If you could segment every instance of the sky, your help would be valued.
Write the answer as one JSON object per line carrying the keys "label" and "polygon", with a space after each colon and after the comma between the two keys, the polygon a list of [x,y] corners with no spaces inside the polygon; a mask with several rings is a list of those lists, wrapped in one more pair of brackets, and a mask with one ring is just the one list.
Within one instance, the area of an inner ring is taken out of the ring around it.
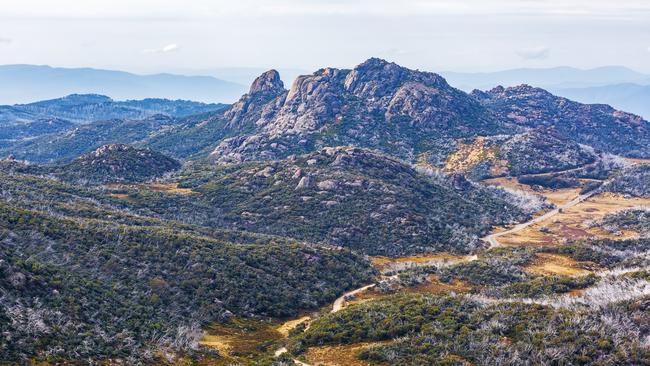
{"label": "sky", "polygon": [[286,68],[313,70],[326,66],[352,67],[370,57],[380,57],[409,67],[433,71],[491,71],[522,67],[550,67],[563,65],[585,68],[620,64],[650,74],[650,0],[265,0],[57,0],[3,0],[0,4],[0,64],[47,64],[52,66],[109,68],[142,73],[165,72],[195,72],[225,67]]}

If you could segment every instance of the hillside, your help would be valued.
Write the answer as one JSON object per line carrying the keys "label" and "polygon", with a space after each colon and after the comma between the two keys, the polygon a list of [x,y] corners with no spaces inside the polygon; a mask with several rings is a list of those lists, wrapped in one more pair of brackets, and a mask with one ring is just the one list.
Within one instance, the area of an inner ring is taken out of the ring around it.
{"label": "hillside", "polygon": [[[58,119],[77,124],[83,124],[101,120],[116,119],[144,119],[156,115],[163,115],[171,117],[183,117],[195,114],[219,110],[225,108],[226,104],[207,104],[183,100],[152,99],[116,101],[106,96],[93,94],[73,94],[65,97],[26,104],[21,104],[0,106],[0,127],[5,128],[13,126],[20,127],[41,120]],[[30,136],[37,136],[46,133],[35,130]]]}
{"label": "hillside", "polygon": [[41,101],[25,104],[18,104],[10,106],[0,106],[0,121],[7,122],[26,122],[41,118],[58,118],[77,123],[86,123],[99,120],[114,119],[141,119],[158,114],[166,115],[172,117],[182,117],[194,114],[212,111],[224,108],[225,104],[208,104],[184,100],[152,99],[117,101],[103,95],[91,94],[73,94],[60,98]]}
{"label": "hillside", "polygon": [[510,122],[517,126],[528,127],[552,127],[559,133],[573,141],[612,153],[633,157],[650,157],[650,129],[647,122],[640,117],[632,114],[616,110],[610,106],[598,104],[583,104],[571,101],[565,98],[558,97],[542,89],[524,85],[506,88],[498,87],[485,92],[475,91],[471,94],[480,101],[487,108],[494,112],[501,120]]}
{"label": "hillside", "polygon": [[176,119],[161,115],[156,115],[142,120],[124,120],[120,119],[100,121],[82,125],[76,125],[69,129],[58,132],[43,135],[11,143],[4,146],[0,145],[0,155],[13,155],[16,159],[39,163],[60,163],[69,162],[82,155],[108,144],[134,144],[169,128],[177,123]]}
{"label": "hillside", "polygon": [[158,98],[192,100],[210,103],[220,102],[229,103],[237,98],[245,89],[242,85],[206,76],[190,76],[166,74],[141,75],[120,71],[85,68],[66,68],[32,65],[0,65],[0,83],[6,87],[0,93],[0,103],[4,104],[27,103],[37,100],[51,99],[75,93],[90,94],[103,94],[118,100],[122,100],[150,98]]}
{"label": "hillside", "polygon": [[[236,103],[216,110],[201,104],[155,100],[116,102],[99,95],[79,95],[12,108],[14,121],[0,127],[0,162],[0,364],[246,365],[261,366],[294,364],[347,366],[390,365],[521,365],[526,364],[639,365],[648,363],[650,272],[647,207],[650,203],[650,164],[639,157],[650,156],[647,121],[604,105],[583,105],[529,86],[465,93],[449,85],[441,76],[373,58],[349,70],[326,68],[298,77],[288,90],[275,69],[262,73]],[[115,118],[82,123],[73,116],[98,117],[105,113],[126,113]]]}
{"label": "hillside", "polygon": [[117,101],[102,95],[75,95],[23,105],[0,106],[0,154],[8,155],[12,154],[20,159],[36,162],[48,162],[71,160],[106,143],[132,143],[175,123],[177,119],[192,115],[207,113],[225,108],[223,104],[205,104],[191,101],[156,99]]}
{"label": "hillside", "polygon": [[419,171],[400,160],[371,151],[357,148],[340,147],[323,149],[316,152],[273,162],[247,163],[233,166],[197,168],[182,173],[178,186],[196,192],[195,196],[186,198],[138,190],[126,191],[131,208],[145,207],[159,214],[206,225],[218,224],[233,228],[343,246],[371,254],[392,256],[416,253],[443,251],[466,253],[484,245],[477,239],[492,226],[522,219],[539,207],[529,208],[527,199],[511,197],[504,191],[482,188],[472,184],[460,176],[449,178]]}
{"label": "hillside", "polygon": [[587,147],[582,146],[559,134],[552,128],[537,128],[521,134],[509,136],[479,137],[466,143],[461,142],[457,151],[450,155],[445,163],[445,170],[452,172],[463,172],[475,179],[482,179],[503,176],[516,176],[569,170],[595,163],[599,156]]}
{"label": "hillside", "polygon": [[628,329],[619,328],[620,324],[612,324],[599,313],[604,310],[611,316],[648,318],[643,312],[647,307],[647,297],[634,301],[621,301],[603,309],[577,309],[519,302],[483,302],[470,296],[438,295],[403,295],[389,297],[352,306],[340,313],[327,315],[315,322],[300,336],[295,337],[295,349],[310,356],[318,354],[304,351],[310,347],[338,352],[339,356],[349,349],[356,349],[357,360],[371,364],[398,365],[504,365],[520,365],[532,362],[542,364],[555,362],[558,358],[569,364],[642,364],[648,361],[650,356],[633,335],[643,327],[632,323]]}
{"label": "hillside", "polygon": [[[252,85],[250,91],[228,109],[201,118],[179,123],[175,128],[152,138],[148,143],[155,148],[180,158],[208,156],[212,160],[222,163],[264,159],[281,159],[290,155],[310,152],[326,146],[344,146],[351,145],[376,149],[409,161],[423,160],[440,167],[450,154],[459,148],[457,139],[520,134],[528,129],[551,128],[559,140],[569,140],[613,153],[631,156],[646,156],[645,140],[649,141],[647,122],[636,116],[602,105],[585,105],[552,95],[544,90],[525,86],[474,93],[470,96],[452,87],[439,75],[407,69],[379,59],[370,59],[352,70],[324,69],[298,78],[287,92],[276,71],[265,72]],[[617,136],[615,142],[610,141],[610,136]]]}
{"label": "hillside", "polygon": [[[163,125],[154,125],[131,138],[129,130],[145,128],[146,123],[137,123],[130,119],[118,119],[111,123],[97,122],[75,131],[56,126],[50,128],[53,132],[22,141],[5,142],[0,152],[36,162],[68,161],[107,143],[137,143],[179,159],[195,160],[206,157],[218,163],[281,159],[293,154],[307,153],[328,146],[356,146],[375,149],[411,162],[422,162],[440,167],[470,139],[482,137],[498,138],[526,133],[528,129],[549,129],[553,131],[553,144],[542,150],[551,151],[563,143],[568,140],[612,153],[641,157],[648,154],[644,141],[649,141],[647,122],[638,117],[601,105],[585,105],[555,96],[541,89],[524,86],[467,94],[450,86],[443,78],[436,74],[412,70],[378,59],[370,59],[351,70],[325,69],[297,78],[289,90],[285,89],[278,73],[273,70],[264,73],[254,81],[249,90],[238,102],[220,110],[171,119]],[[558,150],[555,159],[538,171],[561,170],[570,164],[561,163]],[[137,108],[137,102],[113,102],[125,108]],[[519,156],[539,156],[536,151],[521,152]],[[106,98],[98,96],[75,96],[83,100]],[[166,110],[165,106],[150,101],[152,108]],[[185,112],[204,110],[190,108]],[[523,143],[521,149],[532,147]],[[47,106],[48,102],[33,104]],[[126,129],[126,133],[115,132]]]}
{"label": "hillside", "polygon": [[610,183],[603,188],[609,191],[639,197],[650,197],[650,165],[642,165],[640,166],[630,167],[624,170],[613,179]]}
{"label": "hillside", "polygon": [[35,120],[15,122],[8,122],[0,124],[0,146],[6,146],[16,142],[37,136],[55,133],[71,129],[75,126],[75,124],[67,120],[56,118],[40,118]]}
{"label": "hillside", "polygon": [[19,362],[34,358],[55,362],[82,359],[89,362],[110,359],[130,363],[146,362],[175,364],[178,356],[196,354],[202,333],[200,327],[214,321],[226,322],[234,316],[291,316],[301,309],[310,309],[334,298],[340,291],[368,280],[372,272],[364,260],[346,251],[315,247],[278,238],[251,235],[241,232],[237,235],[182,226],[174,222],[136,216],[97,202],[102,192],[87,190],[30,175],[0,173],[0,189],[3,193],[3,201],[0,205],[0,303],[0,359],[4,362]]}
{"label": "hillside", "polygon": [[55,170],[55,174],[65,180],[78,182],[99,183],[126,183],[143,182],[154,178],[161,177],[165,174],[181,168],[179,162],[164,155],[147,149],[138,149],[122,144],[105,145],[90,153],[86,154]]}

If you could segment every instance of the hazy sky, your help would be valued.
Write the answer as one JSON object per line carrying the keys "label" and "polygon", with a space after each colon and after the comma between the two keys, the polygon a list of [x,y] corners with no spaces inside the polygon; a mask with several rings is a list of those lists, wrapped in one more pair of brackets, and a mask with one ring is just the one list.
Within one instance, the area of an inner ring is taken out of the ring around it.
{"label": "hazy sky", "polygon": [[0,64],[22,63],[113,68],[139,72],[175,71],[189,69],[197,70],[231,66],[315,69],[324,66],[350,67],[374,55],[411,67],[429,70],[479,71],[523,67],[540,67],[566,65],[586,68],[607,65],[622,65],[650,73],[650,1],[644,0],[294,0],[87,0],[80,1],[62,0],[5,0],[0,3]]}

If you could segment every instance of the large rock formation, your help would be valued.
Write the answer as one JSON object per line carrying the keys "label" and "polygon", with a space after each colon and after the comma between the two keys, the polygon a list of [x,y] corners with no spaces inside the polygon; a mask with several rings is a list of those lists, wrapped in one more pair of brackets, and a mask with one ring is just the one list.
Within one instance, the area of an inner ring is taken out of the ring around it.
{"label": "large rock formation", "polygon": [[260,159],[279,159],[294,153],[308,152],[323,146],[352,145],[375,148],[411,160],[441,142],[450,143],[454,138],[502,132],[504,126],[473,98],[447,84],[443,78],[436,74],[411,70],[383,60],[373,58],[350,70],[326,68],[309,75],[298,77],[288,92],[282,90],[276,71],[269,71],[255,81],[249,93],[224,114],[230,128],[245,123],[251,132],[223,140],[212,152],[211,157],[220,162],[231,162]]}

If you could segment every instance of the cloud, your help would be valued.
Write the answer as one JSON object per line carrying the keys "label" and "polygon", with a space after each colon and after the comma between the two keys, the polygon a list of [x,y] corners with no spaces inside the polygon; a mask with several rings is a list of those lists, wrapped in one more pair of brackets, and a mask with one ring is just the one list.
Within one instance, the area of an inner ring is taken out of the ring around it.
{"label": "cloud", "polygon": [[550,48],[543,46],[539,46],[537,47],[529,47],[520,49],[516,51],[517,55],[526,60],[538,60],[547,59],[550,55]]}
{"label": "cloud", "polygon": [[180,47],[180,46],[174,43],[163,46],[163,47],[160,48],[150,49],[144,49],[142,52],[146,54],[150,54],[167,53],[177,51]]}
{"label": "cloud", "polygon": [[10,38],[2,37],[0,37],[0,44],[9,44],[13,42],[14,41]]}

